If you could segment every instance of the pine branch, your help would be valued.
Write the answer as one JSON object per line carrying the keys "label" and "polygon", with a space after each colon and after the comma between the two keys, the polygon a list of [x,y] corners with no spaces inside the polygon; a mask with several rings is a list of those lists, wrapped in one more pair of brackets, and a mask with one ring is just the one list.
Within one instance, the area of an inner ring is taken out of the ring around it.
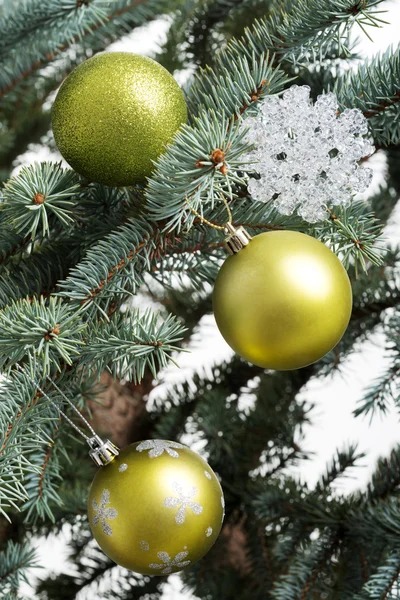
{"label": "pine branch", "polygon": [[9,259],[13,256],[18,256],[18,254],[24,250],[27,244],[30,240],[29,236],[24,237],[11,230],[4,229],[2,216],[0,219],[0,267],[6,264]]}
{"label": "pine branch", "polygon": [[23,167],[17,176],[11,178],[4,186],[2,202],[0,206],[4,216],[5,224],[12,228],[18,234],[26,236],[30,234],[33,240],[36,236],[37,230],[41,230],[40,235],[44,236],[49,234],[50,228],[49,224],[54,217],[64,226],[69,227],[72,221],[71,209],[76,207],[77,203],[76,194],[80,186],[79,177],[73,171],[62,169],[61,164],[41,163],[35,166]]}
{"label": "pine branch", "polygon": [[302,552],[299,552],[292,562],[286,575],[281,576],[278,580],[273,589],[271,595],[275,600],[307,600],[319,574],[325,567],[327,562],[331,560],[332,556],[339,542],[338,537],[323,536]]}
{"label": "pine branch", "polygon": [[369,120],[370,129],[376,143],[383,146],[392,144],[397,145],[400,139],[399,115],[400,91],[400,46],[396,50],[392,48],[368,61],[364,61],[355,72],[348,71],[338,79],[335,88],[341,107],[352,107],[360,109]]}
{"label": "pine branch", "polygon": [[128,315],[113,315],[109,322],[92,327],[85,346],[81,351],[80,364],[84,366],[89,373],[96,372],[100,375],[106,369],[110,370],[114,377],[127,378],[135,383],[139,382],[143,378],[145,370],[149,369],[155,379],[159,370],[167,365],[173,352],[179,349],[177,342],[182,339],[185,329],[174,317],[170,316],[161,320],[159,315],[153,314],[149,311],[143,312],[136,311]]}
{"label": "pine branch", "polygon": [[0,552],[0,597],[4,600],[11,594],[16,594],[19,590],[19,586],[22,581],[29,583],[26,570],[39,567],[35,553],[36,552],[25,543],[24,545],[15,543],[9,540],[5,551]]}
{"label": "pine branch", "polygon": [[368,387],[363,397],[359,402],[357,408],[354,412],[355,417],[364,414],[370,414],[371,419],[378,410],[384,415],[387,411],[390,403],[398,404],[398,391],[400,383],[400,345],[399,341],[400,323],[400,312],[397,310],[385,326],[385,331],[387,338],[386,351],[387,355],[391,357],[391,362],[385,373],[381,376]]}
{"label": "pine branch", "polygon": [[193,57],[195,63],[204,67],[207,64],[211,64],[214,52],[216,52],[221,42],[216,35],[216,27],[228,20],[231,13],[235,8],[242,6],[250,8],[248,0],[208,0],[202,4],[196,4],[194,14],[190,20],[186,19],[185,36],[185,41],[187,45],[187,53]]}
{"label": "pine branch", "polygon": [[361,593],[354,595],[353,600],[387,600],[390,592],[400,576],[400,552],[397,550],[390,553],[385,560],[372,575],[363,587]]}
{"label": "pine branch", "polygon": [[116,232],[111,233],[88,251],[84,260],[71,269],[69,277],[60,283],[60,296],[69,298],[74,304],[78,304],[91,314],[101,314],[108,318],[107,310],[110,314],[115,311],[118,299],[125,299],[127,295],[135,291],[142,282],[142,271],[146,268],[150,268],[151,259],[155,252],[160,252],[163,242],[156,230],[146,219],[138,217],[131,219]]}
{"label": "pine branch", "polygon": [[[0,512],[5,516],[4,508],[11,506],[17,508],[16,502],[27,499],[26,492],[20,480],[26,468],[30,466],[26,456],[27,452],[37,447],[38,437],[36,428],[29,429],[29,421],[34,416],[37,424],[42,422],[42,415],[39,411],[36,415],[33,409],[38,399],[35,388],[19,373],[17,378],[10,378],[1,384],[1,388],[4,400],[0,405],[0,458],[1,472],[0,479],[1,483],[0,492]],[[20,452],[22,440],[21,433],[27,427],[25,438],[23,440],[25,453]]]}
{"label": "pine branch", "polygon": [[214,207],[221,195],[230,197],[233,185],[244,185],[244,177],[237,174],[242,164],[240,156],[248,150],[249,146],[244,140],[245,128],[240,128],[237,122],[231,121],[223,117],[219,119],[214,112],[203,112],[192,127],[184,126],[176,136],[174,142],[159,159],[156,173],[150,178],[147,190],[147,205],[151,217],[158,220],[168,220],[164,228],[180,230],[184,227],[188,228],[193,224],[195,216],[190,207],[202,214],[204,204]]}
{"label": "pine branch", "polygon": [[58,281],[66,276],[70,267],[80,258],[80,248],[75,246],[70,239],[61,239],[55,242],[52,238],[51,243],[47,240],[31,253],[20,258],[16,255],[15,260],[10,260],[0,275],[0,307],[3,308],[7,306],[13,301],[28,297],[30,299],[49,296]]}
{"label": "pine branch", "polygon": [[348,469],[356,466],[357,462],[365,456],[365,453],[357,453],[357,446],[353,444],[350,444],[347,449],[341,451],[337,450],[331,462],[327,467],[326,471],[317,483],[315,489],[317,492],[326,494],[329,487],[334,483],[336,483],[337,479],[347,475]]}
{"label": "pine branch", "polygon": [[0,368],[7,370],[18,362],[25,359],[36,360],[42,365],[44,377],[54,370],[60,370],[63,363],[72,364],[72,360],[80,354],[80,349],[83,344],[82,333],[86,327],[75,307],[68,306],[60,299],[52,297],[48,302],[42,298],[38,300],[34,299],[32,301],[24,300],[11,304],[0,313],[0,341],[2,348],[2,354],[0,354]]}
{"label": "pine branch", "polygon": [[[100,0],[91,0],[88,4],[84,2],[77,5],[75,1],[63,0],[64,7],[52,0],[35,0],[34,3],[30,2],[24,7],[27,12],[33,11],[33,22],[36,28],[20,41],[11,43],[11,38],[8,42],[11,52],[7,60],[3,60],[3,69],[0,75],[0,97],[7,94],[24,81],[31,77],[34,73],[59,56],[74,44],[82,42],[83,38],[89,38],[92,42],[94,35],[117,37],[124,30],[128,30],[144,22],[165,11],[165,0],[116,0],[111,3]],[[15,26],[11,30],[9,37],[18,40],[24,35],[25,26],[18,17],[18,7],[15,16],[11,13],[9,18],[15,20]],[[2,26],[8,30],[9,22]],[[45,23],[42,27],[40,13]]]}
{"label": "pine branch", "polygon": [[[259,61],[265,53],[271,53],[275,64],[284,59],[295,61],[309,58],[310,53],[315,53],[319,60],[323,59],[324,55],[331,47],[332,40],[337,38],[346,42],[348,30],[356,21],[363,25],[368,19],[370,25],[377,24],[379,20],[371,10],[383,0],[322,0],[298,0],[294,2],[286,0],[271,17],[257,21],[251,28],[246,30],[244,36],[237,40],[233,39],[219,54],[212,70],[206,68],[197,74],[189,91],[188,100],[192,115],[198,114],[204,107],[217,109],[220,105],[215,89],[215,84],[227,83],[224,79],[230,82],[229,73],[240,57],[249,65],[253,61]],[[253,93],[257,90],[264,78],[253,89]],[[262,95],[266,91],[261,87]],[[224,113],[228,115],[232,111]]]}
{"label": "pine branch", "polygon": [[400,484],[400,447],[397,447],[393,449],[388,458],[383,458],[379,459],[377,465],[367,489],[369,499],[373,502],[379,500],[386,500],[396,489]]}
{"label": "pine branch", "polygon": [[375,217],[364,201],[353,201],[349,207],[334,207],[329,210],[330,218],[318,224],[315,233],[321,240],[330,245],[333,251],[341,255],[341,259],[347,270],[351,264],[355,265],[356,273],[359,264],[365,272],[370,263],[379,266],[383,264],[383,256],[386,250],[383,244],[382,225]]}
{"label": "pine branch", "polygon": [[321,3],[317,0],[298,0],[294,6],[290,0],[284,3],[282,22],[279,21],[279,14],[271,19],[275,26],[271,41],[274,45],[279,57],[295,62],[323,59],[333,39],[337,39],[339,47],[346,43],[348,31],[356,23],[365,31],[365,27],[372,26],[381,26],[380,11],[374,11],[375,7],[380,4],[383,0],[325,0]]}
{"label": "pine branch", "polygon": [[63,445],[58,443],[61,423],[61,417],[59,417],[58,422],[48,427],[49,442],[38,449],[31,455],[30,459],[31,463],[37,467],[27,474],[24,481],[24,485],[28,495],[29,499],[21,508],[26,512],[25,522],[35,523],[37,519],[43,520],[47,517],[53,522],[55,522],[55,517],[53,511],[53,506],[60,506],[63,502],[57,490],[57,488],[62,480],[61,469],[59,458],[59,454],[63,451],[67,458],[66,450],[63,449]]}

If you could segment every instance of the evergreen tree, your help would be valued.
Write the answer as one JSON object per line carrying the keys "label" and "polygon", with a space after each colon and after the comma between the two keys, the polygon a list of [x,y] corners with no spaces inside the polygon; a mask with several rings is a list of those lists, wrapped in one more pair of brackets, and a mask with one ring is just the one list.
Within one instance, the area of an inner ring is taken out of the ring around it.
{"label": "evergreen tree", "polygon": [[[59,390],[95,421],[99,411],[95,401],[114,386],[132,399],[123,437],[125,443],[151,438],[201,441],[211,466],[219,474],[226,499],[226,517],[219,540],[205,558],[181,574],[184,582],[196,597],[206,599],[337,600],[398,599],[400,560],[399,524],[400,446],[379,461],[366,491],[340,496],[331,486],[362,458],[354,446],[338,450],[317,485],[312,488],[288,475],[287,467],[304,459],[298,433],[308,420],[309,407],[299,397],[309,380],[340,371],[358,341],[368,339],[379,326],[385,333],[392,363],[379,381],[365,393],[356,415],[376,415],[396,403],[400,376],[399,249],[385,248],[381,231],[395,208],[400,188],[400,52],[397,47],[360,64],[350,31],[382,25],[383,0],[4,0],[0,5],[0,300],[0,368],[4,374],[0,412],[0,599],[21,599],[20,585],[29,569],[40,565],[30,540],[71,524],[71,556],[77,574],[43,578],[36,590],[36,598],[51,600],[82,598],[160,598],[165,578],[143,577],[116,566],[93,543],[86,516],[87,491],[94,472],[80,439],[46,398],[61,406]],[[244,225],[252,235],[277,228],[304,231],[330,244],[344,261],[353,283],[354,305],[349,328],[339,345],[319,362],[294,372],[265,371],[236,357],[155,394],[159,372],[196,337],[200,319],[211,312],[211,287],[225,254],[220,232],[209,227],[187,206],[188,195],[195,211],[214,223],[223,223],[225,207],[216,200],[227,196],[234,223]],[[185,88],[190,120],[159,160],[147,185],[118,189],[90,182],[55,163],[32,164],[11,176],[17,158],[38,140],[54,148],[50,132],[50,101],[63,78],[78,64],[137,27],[163,15],[171,20],[167,39],[155,58],[172,72],[189,67],[194,71]],[[255,114],[266,95],[281,93],[292,82],[311,85],[312,97],[333,88],[342,109],[356,107],[366,116],[374,143],[387,160],[386,182],[368,202],[354,201],[350,207],[334,207],[327,219],[312,226],[295,215],[281,216],[273,206],[250,198],[240,160],[248,150],[239,119]],[[252,393],[252,406],[244,409],[243,396]],[[74,422],[74,413],[62,406]]]}

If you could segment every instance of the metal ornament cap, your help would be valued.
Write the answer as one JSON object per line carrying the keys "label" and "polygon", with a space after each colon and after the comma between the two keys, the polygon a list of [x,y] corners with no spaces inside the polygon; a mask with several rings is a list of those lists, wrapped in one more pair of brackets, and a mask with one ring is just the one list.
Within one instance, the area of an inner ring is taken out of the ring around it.
{"label": "metal ornament cap", "polygon": [[231,255],[235,254],[247,246],[252,238],[243,226],[235,227],[230,223],[226,223],[224,231],[227,236],[225,240],[225,246],[227,250]]}
{"label": "metal ornament cap", "polygon": [[88,443],[91,449],[88,453],[97,466],[101,467],[108,464],[113,461],[115,457],[119,455],[119,449],[109,440],[103,441],[97,434],[88,440]]}
{"label": "metal ornament cap", "polygon": [[224,501],[222,489],[216,476],[206,461],[196,453],[180,443],[166,440],[146,440],[131,445],[121,450],[111,463],[97,471],[90,490],[88,509],[89,522],[93,535],[104,552],[119,565],[136,572],[147,575],[167,575],[190,566],[204,556],[214,544],[221,529],[224,513]]}
{"label": "metal ornament cap", "polygon": [[217,325],[222,335],[233,350],[246,360],[260,367],[276,370],[289,370],[301,368],[319,360],[339,342],[347,327],[352,312],[352,292],[349,277],[338,257],[325,245],[313,237],[294,231],[274,231],[255,236],[246,246],[225,261],[218,274],[213,291],[213,308]]}

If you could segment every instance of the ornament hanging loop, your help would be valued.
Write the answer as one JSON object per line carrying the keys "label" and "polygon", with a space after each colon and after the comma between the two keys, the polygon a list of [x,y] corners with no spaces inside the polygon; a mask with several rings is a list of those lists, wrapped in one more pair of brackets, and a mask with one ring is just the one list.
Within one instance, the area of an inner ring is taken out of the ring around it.
{"label": "ornament hanging loop", "polygon": [[91,449],[88,453],[97,466],[104,466],[110,463],[119,453],[119,449],[109,440],[104,441],[98,436],[93,428],[83,415],[58,386],[53,379],[48,376],[45,377],[59,393],[63,399],[75,412],[87,427],[92,434],[91,438],[83,432],[48,395],[39,384],[19,363],[15,363],[18,370],[25,374],[36,387],[39,392],[56,408],[59,413],[86,441]]}
{"label": "ornament hanging loop", "polygon": [[225,225],[224,231],[227,236],[225,240],[225,246],[229,254],[234,255],[247,246],[252,238],[243,226],[235,227],[230,222]]}
{"label": "ornament hanging loop", "polygon": [[229,254],[236,254],[246,246],[252,238],[243,226],[235,227],[232,223],[232,213],[225,197],[221,193],[220,195],[221,199],[225,205],[228,215],[228,222],[222,226],[211,222],[198,213],[190,203],[188,198],[186,195],[186,201],[192,213],[199,218],[202,224],[205,224],[217,230],[224,231],[225,235],[227,236],[225,240],[225,246]]}

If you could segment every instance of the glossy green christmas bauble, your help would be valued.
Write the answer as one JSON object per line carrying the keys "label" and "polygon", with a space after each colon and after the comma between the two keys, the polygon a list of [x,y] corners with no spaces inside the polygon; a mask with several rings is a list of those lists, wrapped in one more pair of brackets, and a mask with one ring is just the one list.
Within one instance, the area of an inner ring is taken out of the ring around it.
{"label": "glossy green christmas bauble", "polygon": [[100,468],[94,479],[90,490],[88,510],[90,527],[95,538],[104,552],[118,564],[139,573],[150,575],[166,575],[192,565],[206,554],[216,541],[222,525],[224,510],[224,500],[221,487],[212,469],[198,454],[181,444],[165,440],[148,440],[127,446],[110,464]]}
{"label": "glossy green christmas bauble", "polygon": [[156,161],[179,128],[187,119],[187,109],[183,93],[175,80],[167,70],[152,59],[126,52],[106,52],[95,56],[75,68],[61,86],[53,106],[52,115],[52,125],[56,143],[62,155],[74,170],[91,180],[113,186],[127,186],[142,181],[151,174],[154,167],[152,161]]}
{"label": "glossy green christmas bauble", "polygon": [[261,367],[277,370],[291,370],[306,366],[320,359],[336,345],[344,334],[350,318],[352,307],[352,289],[347,273],[337,256],[324,244],[309,235],[291,231],[276,231],[258,235],[251,240],[248,245],[225,261],[217,277],[213,295],[213,307],[218,328],[229,345],[243,358]]}

